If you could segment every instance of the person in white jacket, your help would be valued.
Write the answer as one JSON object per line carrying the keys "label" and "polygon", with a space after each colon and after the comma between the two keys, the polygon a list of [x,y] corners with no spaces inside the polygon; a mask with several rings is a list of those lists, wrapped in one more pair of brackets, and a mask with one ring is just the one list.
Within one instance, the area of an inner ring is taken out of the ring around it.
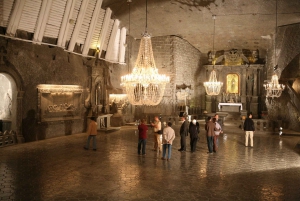
{"label": "person in white jacket", "polygon": [[[172,124],[173,123],[169,122],[168,121],[166,129],[165,127],[163,131],[163,141],[162,139],[163,147],[163,151],[162,158],[160,159],[165,160],[170,160],[171,156],[172,147],[172,143],[175,138],[175,132],[173,128],[172,127],[171,128]],[[166,150],[168,147],[168,156],[166,159]]]}

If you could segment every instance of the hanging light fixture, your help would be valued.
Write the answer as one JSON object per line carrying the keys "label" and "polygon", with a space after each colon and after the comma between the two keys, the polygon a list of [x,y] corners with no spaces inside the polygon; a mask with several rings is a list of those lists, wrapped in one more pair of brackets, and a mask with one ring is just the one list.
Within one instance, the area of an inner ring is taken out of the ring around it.
{"label": "hanging light fixture", "polygon": [[215,55],[214,48],[215,30],[215,20],[216,16],[214,14],[213,17],[214,22],[213,39],[213,46],[212,57],[213,69],[210,75],[209,80],[208,82],[204,82],[204,86],[207,94],[210,95],[218,95],[220,92],[223,85],[223,83],[217,81],[216,72],[214,69],[215,63]]}
{"label": "hanging light fixture", "polygon": [[158,74],[158,70],[156,67],[153,55],[151,40],[151,36],[147,32],[147,0],[146,1],[146,25],[145,32],[142,36],[139,51],[136,62],[131,74],[128,74],[121,77],[121,86],[124,87],[129,101],[133,105],[146,105],[150,106],[154,105],[158,105],[161,101],[164,94],[166,84],[170,82],[169,76]]}
{"label": "hanging light fixture", "polygon": [[[266,97],[269,97],[273,99],[274,97],[276,98],[281,96],[282,92],[285,88],[285,85],[281,84],[279,84],[278,77],[275,72],[277,70],[278,66],[279,65],[275,65],[274,69],[273,67],[274,72],[270,83],[269,81],[268,83],[263,85],[265,87],[266,93]],[[277,0],[276,1],[276,24],[275,29],[274,46],[274,63],[277,64],[277,59],[276,46],[277,28]]]}

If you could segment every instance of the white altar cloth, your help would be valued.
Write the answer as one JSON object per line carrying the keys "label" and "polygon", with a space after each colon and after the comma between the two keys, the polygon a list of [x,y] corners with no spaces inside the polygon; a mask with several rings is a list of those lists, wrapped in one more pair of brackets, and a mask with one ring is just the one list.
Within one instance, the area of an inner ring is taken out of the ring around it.
{"label": "white altar cloth", "polygon": [[222,108],[220,107],[224,105],[229,106],[240,106],[240,110],[243,110],[242,105],[242,103],[219,103],[218,106],[219,110]]}

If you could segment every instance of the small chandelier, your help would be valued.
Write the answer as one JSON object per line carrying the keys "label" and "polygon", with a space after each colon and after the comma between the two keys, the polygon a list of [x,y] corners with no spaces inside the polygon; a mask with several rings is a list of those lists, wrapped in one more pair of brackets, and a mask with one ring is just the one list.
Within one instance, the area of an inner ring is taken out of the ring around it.
{"label": "small chandelier", "polygon": [[269,84],[264,84],[264,85],[266,92],[266,97],[270,97],[272,98],[276,97],[276,98],[281,96],[282,92],[285,88],[285,85],[281,84],[280,85],[278,81],[278,77],[275,73],[272,77],[271,82],[267,83]]}
{"label": "small chandelier", "polygon": [[206,93],[209,95],[218,95],[220,92],[221,88],[223,85],[223,83],[217,81],[216,72],[217,71],[213,70],[212,71],[210,75],[209,80],[208,82],[204,82],[205,90],[206,88]]}
{"label": "small chandelier", "polygon": [[213,50],[212,54],[213,62],[213,69],[210,75],[209,80],[208,82],[204,82],[204,86],[207,94],[212,96],[213,95],[218,95],[220,92],[223,85],[223,83],[217,81],[216,71],[214,70],[215,62],[214,42],[215,34],[215,20],[216,16],[214,15],[213,14],[214,23],[213,40]]}
{"label": "small chandelier", "polygon": [[[277,98],[281,96],[282,92],[285,88],[285,85],[281,84],[279,84],[278,77],[275,73],[275,71],[278,67],[278,65],[277,65],[272,69],[274,69],[274,73],[272,77],[271,82],[267,82],[269,83],[263,85],[266,91],[266,97],[269,97],[273,99],[274,97]],[[276,50],[276,46],[277,28],[277,0],[276,1],[276,23],[275,30],[274,53],[275,55],[274,58],[276,64],[276,56],[277,58]]]}
{"label": "small chandelier", "polygon": [[170,82],[169,76],[158,74],[158,70],[156,67],[153,55],[151,40],[151,36],[147,32],[147,0],[146,1],[146,30],[142,37],[140,45],[139,51],[136,62],[131,74],[128,74],[121,77],[121,86],[124,87],[129,101],[133,105],[146,105],[150,106],[157,105],[161,102],[164,94],[166,84]]}

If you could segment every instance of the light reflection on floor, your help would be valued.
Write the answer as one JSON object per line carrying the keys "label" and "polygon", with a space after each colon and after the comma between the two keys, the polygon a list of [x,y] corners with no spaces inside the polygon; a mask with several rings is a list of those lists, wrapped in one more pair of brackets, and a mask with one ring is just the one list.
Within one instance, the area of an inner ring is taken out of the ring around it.
{"label": "light reflection on floor", "polygon": [[[79,134],[41,141],[2,148],[0,154],[0,200],[150,200],[295,200],[300,199],[299,187],[300,183],[300,164],[299,149],[295,147],[300,138],[295,136],[255,135],[254,140],[254,148],[244,147],[244,133],[230,133],[228,128],[225,135],[219,138],[219,152],[211,155],[207,154],[207,146],[204,131],[201,129],[200,141],[197,146],[197,150],[194,154],[189,151],[189,139],[187,139],[187,152],[178,152],[180,138],[178,134],[173,144],[172,157],[169,162],[161,160],[161,153],[152,151],[153,141],[150,132],[147,143],[146,156],[137,156],[137,136],[134,127],[124,127],[119,131],[108,133],[102,133],[97,136],[98,151],[84,151],[83,146],[86,139],[86,134]],[[179,131],[179,126],[175,126],[175,130]]]}

